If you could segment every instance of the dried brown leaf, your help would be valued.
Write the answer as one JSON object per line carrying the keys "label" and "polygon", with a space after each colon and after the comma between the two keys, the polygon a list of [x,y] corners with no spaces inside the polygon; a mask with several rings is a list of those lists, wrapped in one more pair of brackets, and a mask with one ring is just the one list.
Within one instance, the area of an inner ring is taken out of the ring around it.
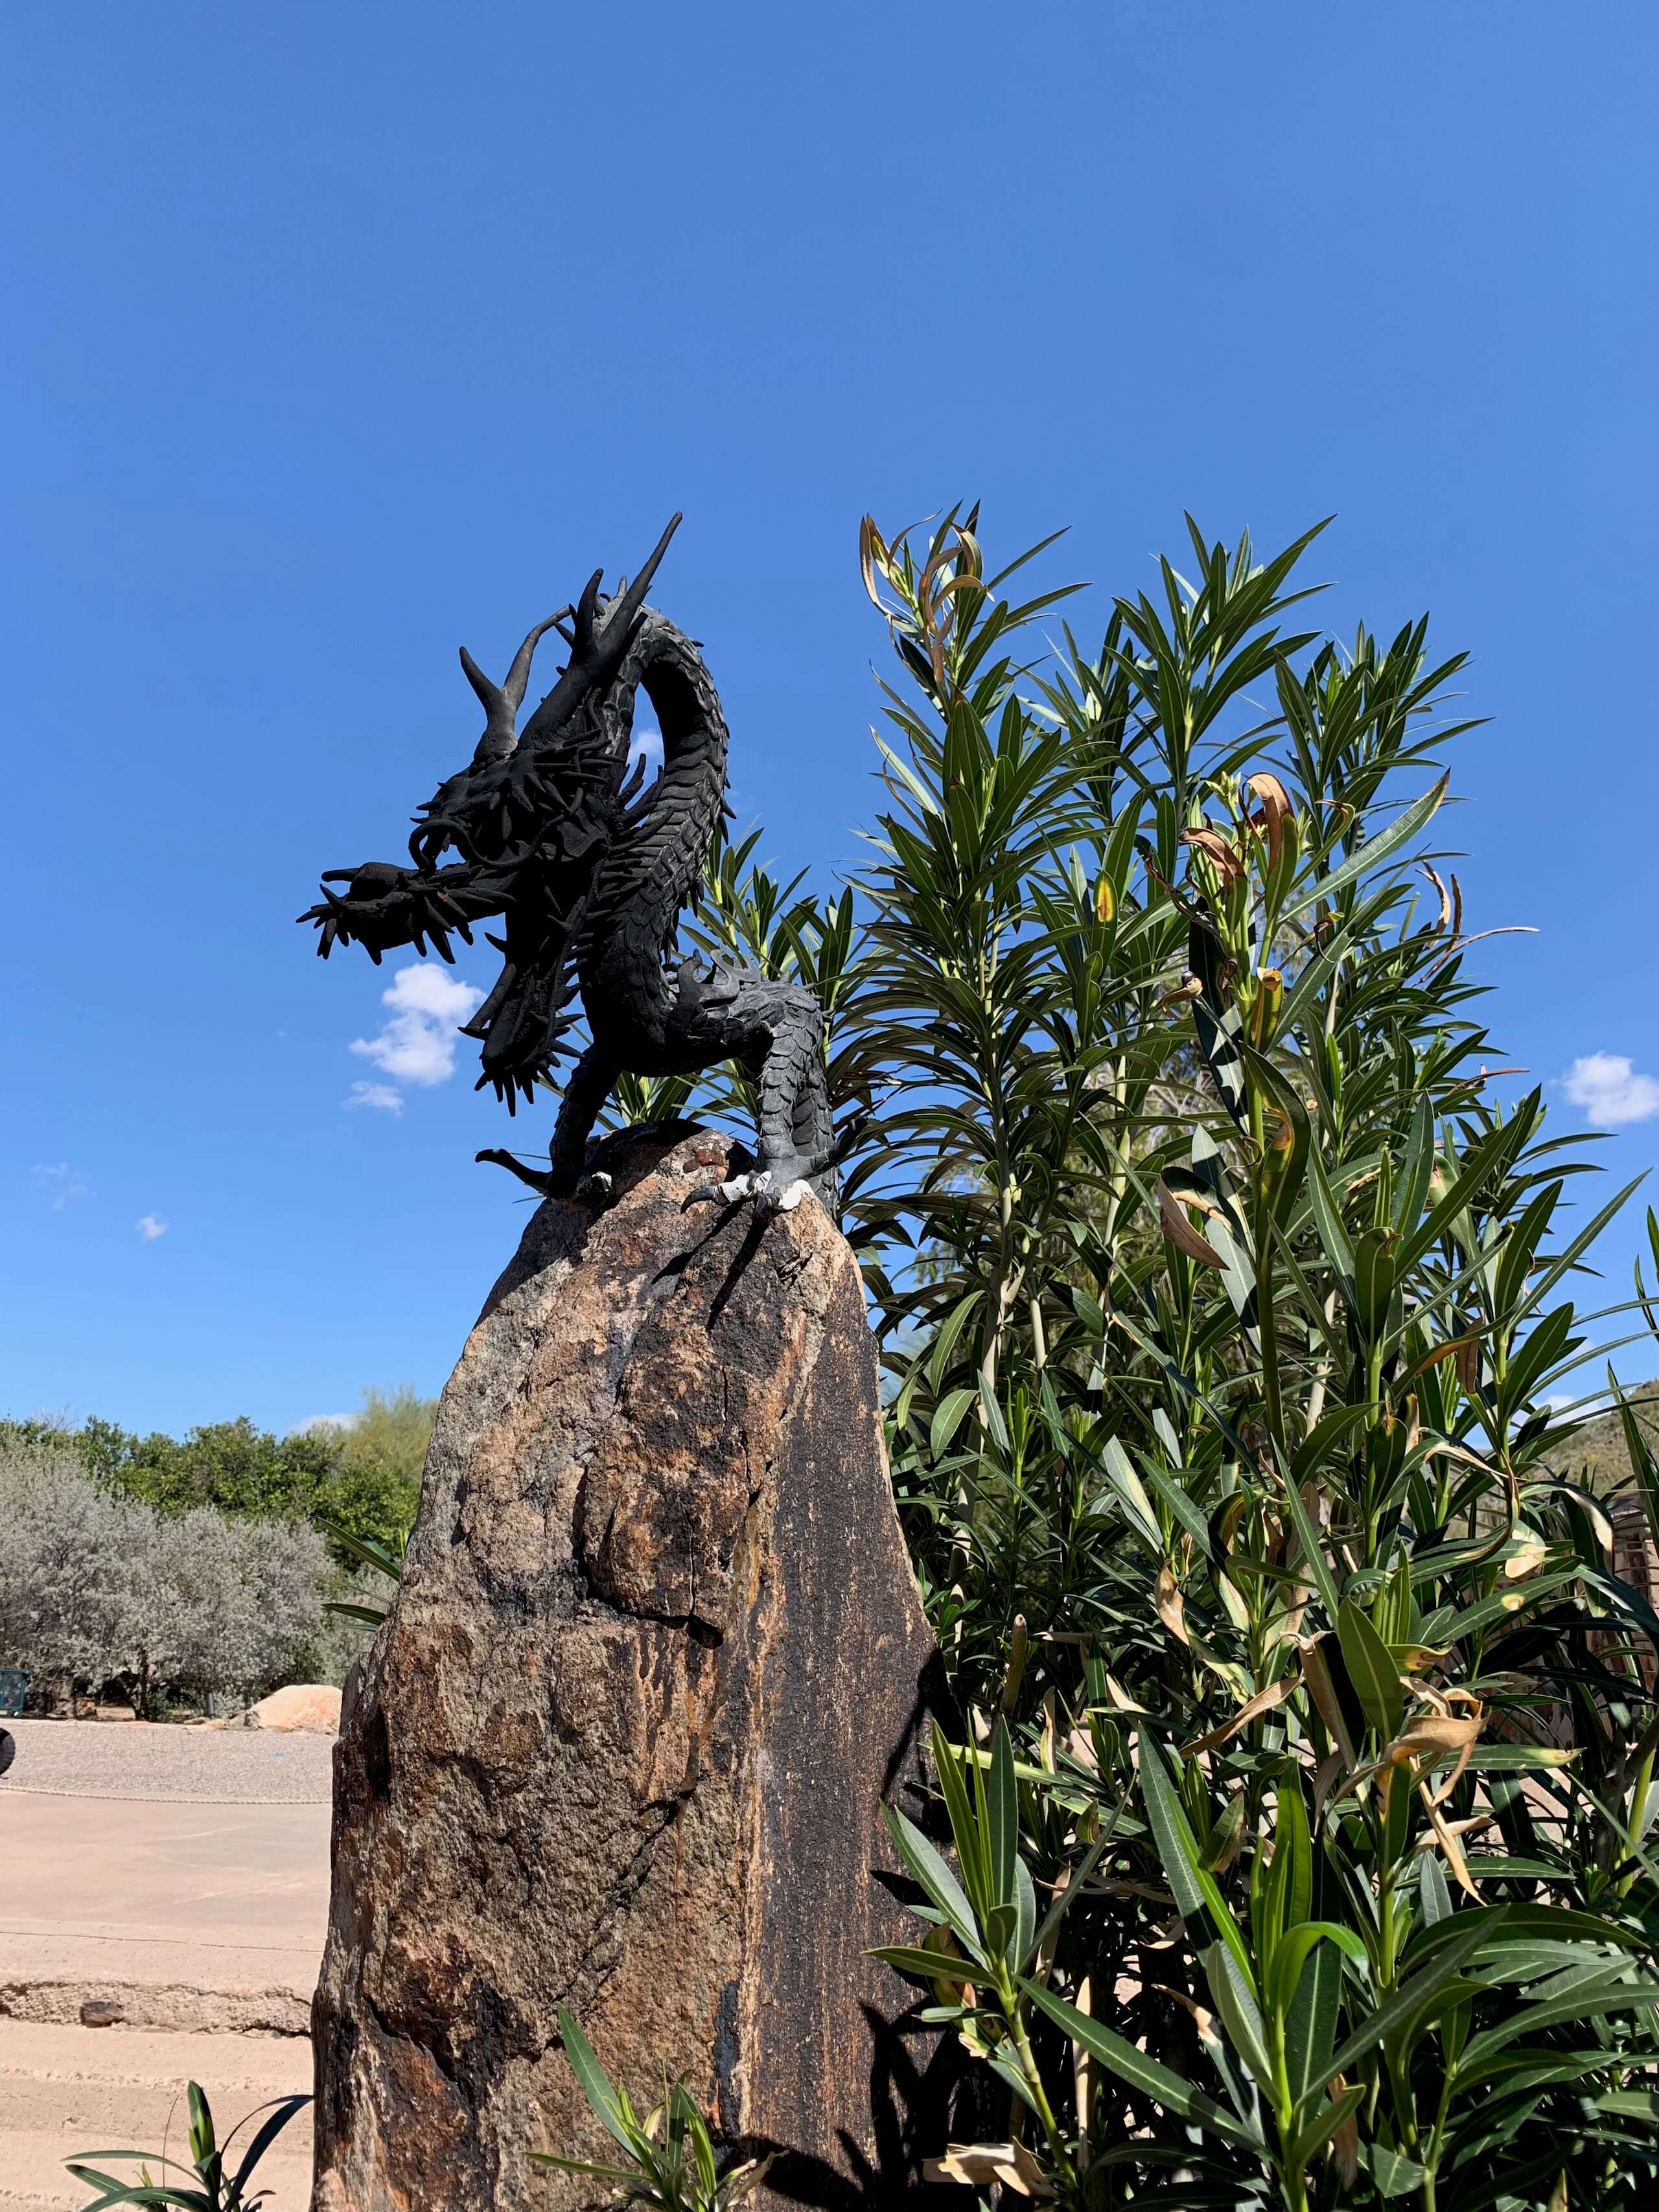
{"label": "dried brown leaf", "polygon": [[1316,1711],[1344,1762],[1346,1771],[1352,1771],[1358,1765],[1356,1752],[1343,1715],[1329,1668],[1322,1648],[1323,1635],[1304,1645],[1302,1658],[1303,1676]]}
{"label": "dried brown leaf", "polygon": [[777,2154],[775,2151],[732,2170],[720,2182],[716,2199],[722,2209],[742,2201],[763,2183]]}
{"label": "dried brown leaf", "polygon": [[1547,1555],[1547,1547],[1543,1540],[1528,1530],[1503,1561],[1502,1572],[1506,1580],[1519,1581],[1534,1574],[1543,1564]]}
{"label": "dried brown leaf", "polygon": [[1206,824],[1202,828],[1183,831],[1180,842],[1203,854],[1215,867],[1224,887],[1241,879],[1246,872],[1243,863],[1232,846],[1215,830]]}
{"label": "dried brown leaf", "polygon": [[1156,1186],[1160,1223],[1164,1237],[1192,1261],[1218,1270],[1225,1265],[1221,1257],[1193,1225],[1185,1209],[1188,1202],[1207,1211],[1197,1200],[1177,1195],[1161,1176]]}
{"label": "dried brown leaf", "polygon": [[1158,1616],[1165,1627],[1183,1644],[1188,1644],[1189,1639],[1184,1620],[1184,1603],[1171,1568],[1166,1564],[1160,1568],[1155,1584],[1155,1605]]}
{"label": "dried brown leaf", "polygon": [[1283,847],[1285,823],[1293,812],[1291,801],[1279,779],[1270,771],[1259,771],[1248,780],[1247,790],[1261,802],[1259,813],[1252,817],[1252,824],[1264,834],[1267,847],[1269,868],[1276,866]]}
{"label": "dried brown leaf", "polygon": [[1484,1726],[1484,1714],[1478,1708],[1473,1714],[1459,1717],[1448,1713],[1418,1715],[1384,1750],[1380,1764],[1398,1765],[1408,1762],[1419,1768],[1449,1757],[1454,1760],[1453,1770],[1435,1792],[1437,1802],[1443,1802],[1455,1788],[1467,1769]]}
{"label": "dried brown leaf", "polygon": [[1344,1753],[1340,1749],[1330,1753],[1318,1765],[1315,1775],[1311,1820],[1316,1825],[1327,1797],[1351,1769]]}
{"label": "dried brown leaf", "polygon": [[1433,885],[1439,896],[1440,909],[1437,922],[1428,926],[1427,933],[1433,934],[1446,931],[1451,927],[1453,911],[1452,899],[1444,882],[1431,865],[1425,861],[1419,864],[1421,871]]}
{"label": "dried brown leaf", "polygon": [[1440,1813],[1438,1802],[1425,1782],[1419,1787],[1419,1792],[1447,1865],[1460,1885],[1471,1898],[1480,1902],[1480,1893],[1471,1876],[1459,1842]]}
{"label": "dried brown leaf", "polygon": [[1221,2048],[1222,2039],[1217,2027],[1216,2015],[1193,1998],[1189,1993],[1172,1985],[1152,1983],[1147,1987],[1170,1998],[1186,2011],[1193,2020],[1200,2040],[1209,2050]]}
{"label": "dried brown leaf", "polygon": [[1018,2142],[950,2145],[943,2157],[926,2161],[923,2178],[932,2181],[954,2182],[976,2187],[997,2183],[1028,2198],[1047,2198],[1055,2194],[1053,2185],[1042,2172],[1027,2145]]}
{"label": "dried brown leaf", "polygon": [[876,567],[878,561],[885,567],[890,556],[871,514],[866,514],[860,521],[859,532],[859,559],[865,587],[873,605],[884,614],[887,611],[880,598],[876,581]]}
{"label": "dried brown leaf", "polygon": [[1108,1673],[1104,1679],[1109,1699],[1115,1710],[1135,1715],[1144,1714],[1146,1709],[1139,1705],[1127,1692],[1115,1676]]}
{"label": "dried brown leaf", "polygon": [[1291,1674],[1252,1697],[1228,1723],[1182,1746],[1182,1757],[1188,1759],[1219,1746],[1261,1716],[1285,1702],[1297,1686],[1298,1678]]}

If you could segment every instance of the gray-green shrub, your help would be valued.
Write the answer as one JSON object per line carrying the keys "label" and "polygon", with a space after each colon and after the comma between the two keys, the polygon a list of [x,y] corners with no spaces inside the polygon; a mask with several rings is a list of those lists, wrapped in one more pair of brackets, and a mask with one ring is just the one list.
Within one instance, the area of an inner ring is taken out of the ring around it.
{"label": "gray-green shrub", "polygon": [[66,1455],[46,1446],[19,1445],[0,1451],[0,1664],[22,1666],[44,1686],[103,1680],[118,1671],[122,1618],[129,1605],[123,1542],[133,1510],[101,1493]]}
{"label": "gray-green shrub", "polygon": [[342,1672],[349,1657],[341,1629],[325,1621],[324,1605],[341,1581],[320,1534],[301,1522],[235,1519],[207,1507],[170,1516],[102,1490],[70,1452],[15,1444],[0,1451],[0,1663],[25,1667],[49,1692],[121,1680],[140,1711],[155,1711],[167,1695],[183,1695],[203,1705],[254,1698],[283,1681]]}

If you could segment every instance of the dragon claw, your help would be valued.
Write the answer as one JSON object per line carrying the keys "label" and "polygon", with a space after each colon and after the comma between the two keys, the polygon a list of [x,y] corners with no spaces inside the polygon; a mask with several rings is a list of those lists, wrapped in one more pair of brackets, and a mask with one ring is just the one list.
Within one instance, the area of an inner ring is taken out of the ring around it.
{"label": "dragon claw", "polygon": [[738,1204],[746,1197],[756,1194],[752,1188],[757,1179],[751,1176],[742,1176],[727,1182],[706,1183],[695,1188],[685,1200],[687,1204],[718,1203],[730,1206]]}
{"label": "dragon claw", "polygon": [[785,1182],[769,1170],[757,1170],[721,1182],[701,1185],[690,1194],[687,1203],[720,1202],[731,1206],[752,1200],[761,1218],[795,1210],[811,1187],[804,1178],[795,1177]]}

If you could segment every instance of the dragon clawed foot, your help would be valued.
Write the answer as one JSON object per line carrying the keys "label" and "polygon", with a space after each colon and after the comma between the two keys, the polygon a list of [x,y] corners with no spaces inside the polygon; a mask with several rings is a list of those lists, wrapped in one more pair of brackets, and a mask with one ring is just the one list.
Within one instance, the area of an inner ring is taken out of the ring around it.
{"label": "dragon clawed foot", "polygon": [[477,1163],[494,1164],[502,1167],[520,1181],[544,1198],[554,1194],[552,1176],[545,1171],[532,1168],[508,1152],[499,1148],[488,1148],[475,1154]]}
{"label": "dragon clawed foot", "polygon": [[479,1152],[476,1156],[477,1162],[500,1165],[542,1196],[590,1200],[608,1199],[613,1188],[613,1177],[601,1170],[587,1173],[573,1181],[566,1173],[532,1168],[508,1152],[494,1148]]}
{"label": "dragon clawed foot", "polygon": [[720,1202],[731,1206],[751,1199],[762,1218],[793,1211],[810,1192],[811,1185],[804,1176],[777,1173],[769,1170],[757,1170],[722,1182],[701,1185],[690,1193],[686,1203]]}

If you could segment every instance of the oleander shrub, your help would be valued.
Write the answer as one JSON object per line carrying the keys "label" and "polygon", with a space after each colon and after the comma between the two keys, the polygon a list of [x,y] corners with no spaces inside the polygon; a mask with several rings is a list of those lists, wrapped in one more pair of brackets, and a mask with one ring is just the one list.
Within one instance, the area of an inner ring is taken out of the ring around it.
{"label": "oleander shrub", "polygon": [[[846,1194],[884,1362],[894,1484],[927,1603],[974,1731],[937,1751],[955,1863],[901,1826],[921,1917],[907,1953],[925,2019],[962,2038],[1006,2089],[1007,2140],[954,2147],[939,2178],[1069,2206],[1420,2204],[1432,2212],[1644,2206],[1659,2191],[1656,1615],[1615,1558],[1613,1509],[1659,1523],[1652,1437],[1612,1387],[1564,1406],[1596,1336],[1641,1330],[1593,1279],[1595,1239],[1629,1194],[1595,1190],[1593,1143],[1554,1132],[1538,1090],[1504,1095],[1444,832],[1461,657],[1431,654],[1425,621],[1341,643],[1308,625],[1307,537],[1267,560],[1200,534],[1086,645],[1054,616],[1065,590],[1012,594],[1029,555],[990,575],[971,515],[889,543],[867,522],[863,570],[897,654],[868,861],[831,902],[774,881],[738,847],[711,866],[704,941],[818,983],[831,1014],[830,1073],[842,1110],[869,1116]],[[1585,1419],[1610,1408],[1623,1444],[1622,1486],[1574,1452]],[[740,1106],[733,1073],[690,1103]]]}

